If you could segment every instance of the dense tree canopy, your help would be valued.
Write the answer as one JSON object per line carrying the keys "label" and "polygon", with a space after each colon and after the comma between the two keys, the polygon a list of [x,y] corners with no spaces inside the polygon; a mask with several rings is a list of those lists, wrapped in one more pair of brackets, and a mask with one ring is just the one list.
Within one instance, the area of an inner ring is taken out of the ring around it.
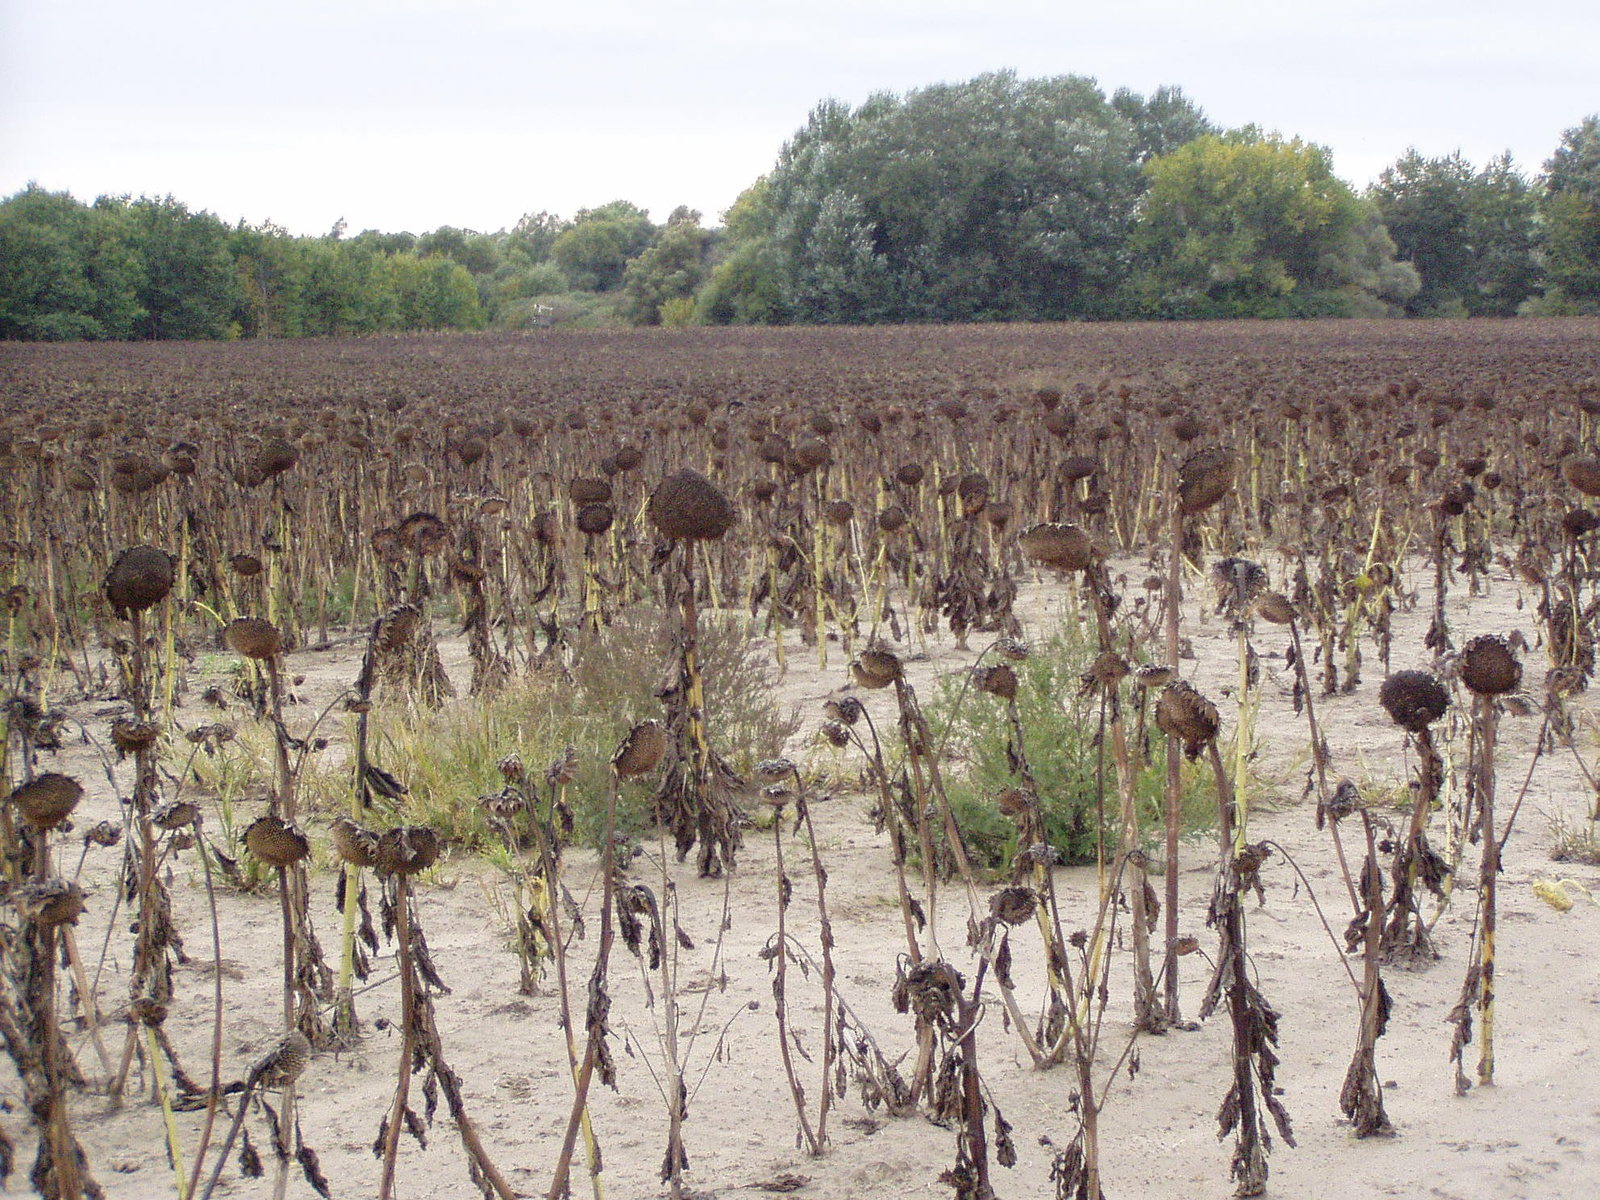
{"label": "dense tree canopy", "polygon": [[881,93],[854,110],[834,100],[820,105],[782,152],[769,180],[771,228],[787,313],[794,319],[813,321],[1047,319],[1110,314],[1127,272],[1126,242],[1142,187],[1140,162],[1163,145],[1208,128],[1202,115],[1175,90],[1162,90],[1148,103],[1128,92],[1109,102],[1091,80],[1072,76],[1030,81],[1002,71],[959,84],[940,84],[897,97]]}
{"label": "dense tree canopy", "polygon": [[1415,280],[1388,268],[1393,246],[1380,239],[1361,199],[1333,174],[1327,155],[1320,147],[1247,128],[1224,135],[1206,135],[1150,162],[1144,170],[1150,185],[1134,240],[1141,266],[1138,289],[1143,305],[1154,315],[1174,317],[1333,315],[1374,310],[1362,300],[1401,300],[1415,290]]}
{"label": "dense tree canopy", "polygon": [[1507,155],[1498,156],[1478,171],[1458,153],[1428,160],[1412,148],[1384,172],[1369,194],[1401,257],[1416,268],[1422,285],[1405,307],[1409,315],[1509,316],[1533,293],[1539,272],[1535,250],[1538,218],[1537,195]]}
{"label": "dense tree canopy", "polygon": [[771,235],[775,224],[770,181],[765,175],[744,191],[724,214],[720,257],[716,259],[696,299],[696,319],[709,324],[762,324],[782,322],[786,315],[782,290],[783,262]]}
{"label": "dense tree canopy", "polygon": [[211,213],[191,213],[185,205],[169,196],[160,200],[142,198],[126,203],[127,219],[143,268],[136,296],[144,314],[135,321],[134,336],[146,339],[200,339],[227,336],[233,314],[234,290],[234,265],[227,248],[228,228]]}
{"label": "dense tree canopy", "polygon": [[572,224],[556,237],[550,248],[550,256],[564,272],[573,287],[588,291],[609,292],[621,286],[629,262],[651,245],[656,233],[647,213],[629,202],[618,200],[597,209],[580,211]]}
{"label": "dense tree canopy", "polygon": [[627,199],[580,211],[571,219],[535,210],[494,234],[446,225],[426,232],[347,231],[341,219],[325,236],[294,236],[273,224],[231,226],[172,197],[102,197],[90,204],[33,185],[0,202],[0,339],[292,337],[558,324],[813,323],[1370,315],[1497,316],[1600,312],[1600,117],[1567,129],[1539,180],[1529,180],[1505,154],[1477,169],[1458,154],[1429,158],[1409,148],[1362,197],[1337,177],[1324,148],[1250,127],[1221,131],[1176,87],[1106,94],[1078,75],[1026,80],[1006,70],[850,104],[824,100],[780,151],[772,170],[746,189],[712,229],[685,206],[660,225]]}
{"label": "dense tree canopy", "polygon": [[694,311],[695,297],[705,277],[710,236],[700,225],[701,213],[681,206],[674,210],[656,241],[628,263],[624,276],[625,315],[636,324],[687,324]]}
{"label": "dense tree canopy", "polygon": [[31,186],[0,205],[0,338],[50,340],[128,338],[146,315],[137,298],[145,274],[133,250],[133,241],[125,213],[107,205],[89,209],[68,197]]}
{"label": "dense tree canopy", "polygon": [[1565,131],[1560,146],[1545,166],[1544,250],[1547,275],[1560,297],[1576,311],[1600,313],[1600,116],[1590,115],[1577,126]]}

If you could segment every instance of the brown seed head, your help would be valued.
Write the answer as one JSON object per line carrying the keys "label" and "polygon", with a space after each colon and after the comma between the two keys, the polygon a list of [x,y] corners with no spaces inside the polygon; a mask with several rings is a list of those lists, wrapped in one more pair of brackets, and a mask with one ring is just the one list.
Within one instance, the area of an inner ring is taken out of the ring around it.
{"label": "brown seed head", "polygon": [[1342,779],[1324,808],[1324,814],[1327,818],[1337,822],[1359,810],[1362,806],[1362,800],[1358,787],[1350,779]]}
{"label": "brown seed head", "polygon": [[1041,523],[1033,526],[1020,535],[1018,544],[1028,557],[1039,564],[1063,571],[1085,570],[1094,562],[1096,555],[1095,549],[1087,534],[1079,527],[1071,524]]}
{"label": "brown seed head", "polygon": [[838,721],[847,726],[853,726],[861,719],[865,710],[860,700],[852,696],[829,698],[824,704],[824,712],[830,719]]}
{"label": "brown seed head", "polygon": [[1515,690],[1521,680],[1522,668],[1509,643],[1498,635],[1480,635],[1469,641],[1462,651],[1458,661],[1460,678],[1465,685],[1477,695],[1501,695]]}
{"label": "brown seed head", "polygon": [[1573,508],[1564,513],[1561,522],[1563,531],[1568,537],[1580,538],[1600,527],[1600,517],[1584,508]]}
{"label": "brown seed head", "polygon": [[613,524],[615,515],[611,506],[606,503],[589,503],[582,506],[576,514],[575,523],[579,531],[590,537],[601,535],[607,532]]}
{"label": "brown seed head", "polygon": [[1592,497],[1600,497],[1600,458],[1588,457],[1567,458],[1562,464],[1562,474],[1569,484],[1584,495]]}
{"label": "brown seed head", "polygon": [[1222,605],[1233,616],[1249,611],[1254,602],[1267,587],[1269,578],[1266,570],[1253,560],[1236,557],[1227,557],[1218,560],[1212,567],[1212,580]]}
{"label": "brown seed head", "polygon": [[152,815],[154,824],[162,830],[169,831],[191,828],[200,811],[197,805],[191,802],[178,800],[162,805]]}
{"label": "brown seed head", "polygon": [[1027,642],[1019,638],[1007,636],[999,639],[995,644],[996,651],[1003,658],[1009,661],[1024,661],[1029,657],[1030,649]]}
{"label": "brown seed head", "polygon": [[667,738],[665,728],[659,720],[649,720],[633,727],[612,757],[611,766],[619,779],[632,779],[648,773],[656,767],[667,751]]}
{"label": "brown seed head", "polygon": [[1178,499],[1180,511],[1186,515],[1195,515],[1205,511],[1221,500],[1233,486],[1237,467],[1236,458],[1232,452],[1214,447],[1197,451],[1184,460],[1178,475]]}
{"label": "brown seed head", "polygon": [[1064,479],[1070,484],[1094,475],[1099,469],[1098,459],[1090,455],[1078,454],[1068,456],[1061,461],[1060,471]]}
{"label": "brown seed head", "polygon": [[569,498],[573,504],[580,506],[591,504],[608,504],[612,497],[612,488],[610,483],[604,479],[589,477],[579,477],[572,480],[569,486]]}
{"label": "brown seed head", "polygon": [[376,855],[376,865],[382,873],[404,876],[412,876],[425,870],[437,860],[440,847],[437,833],[429,826],[411,825],[392,828],[379,837]]}
{"label": "brown seed head", "polygon": [[174,562],[164,550],[145,545],[132,547],[121,552],[105,578],[103,592],[117,616],[125,618],[133,613],[145,611],[166,598],[174,582]]}
{"label": "brown seed head", "polygon": [[41,926],[52,927],[63,925],[75,925],[86,907],[84,894],[77,884],[58,878],[27,883],[13,893],[13,900],[20,909]]}
{"label": "brown seed head", "polygon": [[83,788],[74,778],[54,772],[40,775],[15,789],[10,796],[26,823],[38,830],[54,829],[69,817],[81,799]]}
{"label": "brown seed head", "polygon": [[796,766],[790,759],[780,757],[761,761],[756,764],[755,773],[757,780],[765,784],[778,784],[790,780],[796,773]]}
{"label": "brown seed head", "polygon": [[267,1088],[281,1088],[296,1080],[302,1074],[312,1055],[312,1048],[309,1040],[303,1032],[296,1030],[286,1035],[276,1046],[252,1066],[250,1077],[259,1086]]}
{"label": "brown seed head", "polygon": [[961,476],[957,483],[957,494],[961,502],[962,511],[965,516],[971,517],[982,511],[988,503],[991,489],[989,479],[982,472],[970,472]]}
{"label": "brown seed head", "polygon": [[1174,668],[1161,664],[1147,664],[1137,668],[1133,675],[1135,684],[1144,688],[1162,687],[1174,681],[1176,674]]}
{"label": "brown seed head", "polygon": [[650,497],[648,513],[652,522],[663,536],[671,540],[714,540],[723,536],[735,523],[736,513],[724,493],[706,477],[688,468],[665,478]]}
{"label": "brown seed head", "polygon": [[873,686],[882,686],[903,678],[903,667],[898,656],[881,644],[871,644],[862,649],[857,661],[862,672],[871,677],[883,681]]}
{"label": "brown seed head", "polygon": [[1005,662],[993,665],[980,667],[973,672],[973,681],[980,691],[1009,701],[1015,699],[1018,688],[1018,681],[1015,671]]}
{"label": "brown seed head", "polygon": [[1408,670],[1394,673],[1380,686],[1379,702],[1395,723],[1409,732],[1420,733],[1445,714],[1450,702],[1448,691],[1434,676],[1422,671]]}
{"label": "brown seed head", "polygon": [[1130,664],[1119,654],[1113,651],[1101,651],[1093,662],[1087,676],[1103,688],[1115,688],[1131,671]]}
{"label": "brown seed head", "polygon": [[1217,737],[1220,727],[1220,721],[1216,707],[1186,681],[1176,681],[1167,685],[1156,706],[1156,725],[1166,734],[1177,737],[1183,744],[1186,755],[1193,758]]}
{"label": "brown seed head", "polygon": [[419,606],[407,604],[393,607],[381,617],[376,625],[373,637],[377,646],[384,651],[393,652],[408,643],[421,624],[422,614]]}
{"label": "brown seed head", "polygon": [[1196,417],[1188,413],[1184,413],[1177,416],[1172,422],[1171,429],[1174,437],[1180,442],[1187,443],[1200,436],[1204,431],[1204,427]]}
{"label": "brown seed head", "polygon": [[1033,889],[1020,886],[1011,886],[1003,889],[990,898],[990,910],[993,918],[1003,924],[1010,926],[1020,925],[1032,918],[1036,909],[1037,897]]}
{"label": "brown seed head", "polygon": [[429,512],[415,512],[406,517],[397,529],[397,535],[401,544],[418,554],[427,555],[435,553],[443,547],[447,534],[446,526],[440,518]]}
{"label": "brown seed head", "polygon": [[1254,610],[1257,615],[1272,624],[1283,625],[1292,624],[1296,618],[1296,612],[1291,602],[1280,593],[1269,591],[1261,594],[1256,600]]}
{"label": "brown seed head", "polygon": [[296,465],[299,456],[298,451],[285,437],[273,435],[263,439],[257,450],[252,463],[253,472],[265,480],[287,471]]}
{"label": "brown seed head", "polygon": [[378,835],[346,816],[335,820],[330,826],[331,839],[336,853],[342,861],[352,866],[363,868],[372,867],[377,862]]}
{"label": "brown seed head", "polygon": [[245,845],[255,857],[267,865],[282,868],[290,866],[306,858],[310,852],[309,842],[303,833],[277,816],[269,814],[258,818],[245,830]]}
{"label": "brown seed head", "polygon": [[274,624],[262,618],[254,617],[240,617],[229,623],[223,634],[229,647],[243,656],[260,661],[270,660],[278,654],[282,647],[281,634]]}
{"label": "brown seed head", "polygon": [[786,465],[792,474],[802,475],[828,465],[831,460],[831,455],[826,443],[816,437],[806,437],[796,442],[786,461]]}
{"label": "brown seed head", "polygon": [[160,726],[154,722],[141,722],[125,717],[114,719],[111,729],[111,737],[114,745],[121,754],[136,753],[155,744],[160,734]]}
{"label": "brown seed head", "polygon": [[562,757],[555,759],[545,773],[547,782],[556,786],[564,786],[573,782],[577,777],[579,761],[576,747],[570,744],[565,747]]}

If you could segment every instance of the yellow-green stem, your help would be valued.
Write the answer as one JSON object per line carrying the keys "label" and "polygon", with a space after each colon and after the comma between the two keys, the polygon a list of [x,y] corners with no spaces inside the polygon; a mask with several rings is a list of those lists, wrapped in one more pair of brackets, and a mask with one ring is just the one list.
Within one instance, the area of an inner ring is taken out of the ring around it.
{"label": "yellow-green stem", "polygon": [[162,1060],[162,1052],[158,1044],[154,1028],[146,1024],[147,1051],[151,1061],[154,1084],[163,1115],[170,1161],[173,1171],[179,1200],[188,1200],[188,1180],[182,1164],[181,1144],[171,1103]]}

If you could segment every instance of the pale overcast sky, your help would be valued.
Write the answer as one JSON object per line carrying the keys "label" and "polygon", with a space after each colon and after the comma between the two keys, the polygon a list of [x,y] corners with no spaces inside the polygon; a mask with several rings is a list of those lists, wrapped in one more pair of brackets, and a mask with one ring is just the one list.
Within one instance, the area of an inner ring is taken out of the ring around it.
{"label": "pale overcast sky", "polygon": [[1177,84],[1220,125],[1253,123],[1330,146],[1338,174],[1361,188],[1411,144],[1430,156],[1460,149],[1476,164],[1507,148],[1526,172],[1536,173],[1566,129],[1600,107],[1600,4],[1592,0],[1348,0],[1339,4],[1249,0],[992,0],[801,0],[778,7],[755,0],[575,0],[559,5],[531,0],[0,0],[0,196],[32,182],[88,200],[101,193],[168,194],[229,221],[274,221],[298,233],[324,233],[342,216],[350,228],[423,231],[446,223],[491,232],[539,209],[564,214],[624,197],[663,220],[678,203],[701,209],[710,224],[772,161],[822,97],[858,104],[875,90],[901,91],[1008,67],[1024,76],[1091,75],[1105,92]]}

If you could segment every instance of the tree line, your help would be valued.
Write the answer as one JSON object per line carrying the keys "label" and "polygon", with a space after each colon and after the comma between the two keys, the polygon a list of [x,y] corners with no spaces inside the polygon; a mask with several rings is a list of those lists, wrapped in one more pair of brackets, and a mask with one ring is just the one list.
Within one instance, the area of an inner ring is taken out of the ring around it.
{"label": "tree line", "polygon": [[1409,149],[1362,195],[1336,176],[1325,148],[1250,126],[1221,130],[1177,87],[1106,95],[1086,77],[1026,79],[1000,72],[848,104],[825,100],[782,148],[772,170],[745,190],[714,229],[682,206],[658,226],[639,206],[621,200],[565,218],[539,211],[494,234],[444,227],[420,235],[334,229],[322,237],[295,236],[273,225],[229,224],[170,197],[102,197],[89,204],[33,185],[0,202],[0,338],[121,339],[284,337],[561,324],[840,323],[1321,316],[1493,316],[1600,313],[1600,118],[1591,115],[1566,132],[1540,174],[1529,177],[1506,153],[1478,167],[1456,154],[1431,159]]}

